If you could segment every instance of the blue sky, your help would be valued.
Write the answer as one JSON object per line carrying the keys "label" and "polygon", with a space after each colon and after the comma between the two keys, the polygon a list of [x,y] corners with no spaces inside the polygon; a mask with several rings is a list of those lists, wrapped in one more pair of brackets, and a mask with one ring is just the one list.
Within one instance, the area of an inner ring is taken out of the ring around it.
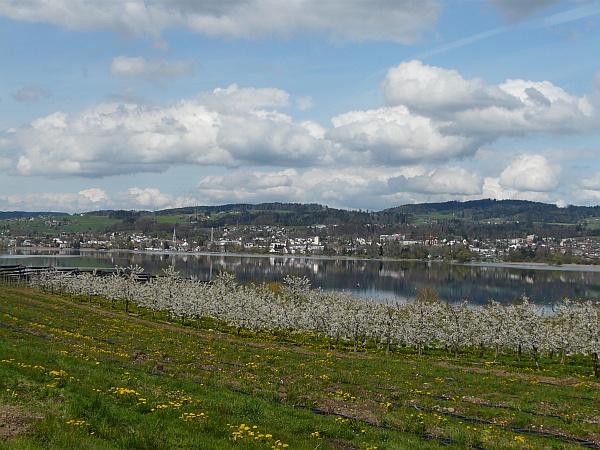
{"label": "blue sky", "polygon": [[285,202],[318,203],[341,208],[379,210],[403,204],[487,198],[532,200],[558,204],[595,205],[600,203],[600,1],[577,0],[424,0],[416,1],[386,0],[108,0],[1,0],[0,9],[0,210],[44,210],[80,212],[102,209],[162,209],[172,207],[234,203]]}

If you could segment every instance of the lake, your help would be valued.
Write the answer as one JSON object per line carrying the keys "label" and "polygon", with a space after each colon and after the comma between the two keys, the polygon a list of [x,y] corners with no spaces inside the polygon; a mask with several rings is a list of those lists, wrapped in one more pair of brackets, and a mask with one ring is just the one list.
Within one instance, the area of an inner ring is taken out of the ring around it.
{"label": "lake", "polygon": [[282,281],[286,275],[306,276],[314,287],[320,287],[326,290],[347,290],[358,296],[380,299],[411,299],[422,286],[432,287],[444,300],[455,302],[465,299],[477,304],[483,304],[488,298],[500,301],[511,301],[525,295],[535,302],[549,304],[566,296],[572,297],[600,298],[600,266],[566,267],[490,264],[461,264],[438,262],[316,258],[310,257],[257,256],[247,255],[108,251],[72,251],[65,253],[47,251],[11,250],[12,253],[0,255],[0,265],[21,264],[27,266],[47,266],[65,268],[113,268],[117,266],[138,265],[154,275],[160,275],[163,269],[173,264],[182,276],[206,280],[224,270],[235,273],[241,283]]}

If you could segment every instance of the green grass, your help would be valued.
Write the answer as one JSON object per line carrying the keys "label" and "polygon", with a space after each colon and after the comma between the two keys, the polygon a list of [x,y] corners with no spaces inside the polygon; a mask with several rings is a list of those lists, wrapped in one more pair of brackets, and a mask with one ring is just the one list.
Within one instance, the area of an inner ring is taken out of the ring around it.
{"label": "green grass", "polygon": [[190,221],[190,217],[196,217],[193,215],[184,215],[181,214],[177,215],[151,215],[152,219],[157,223],[171,223],[169,224],[185,223]]}
{"label": "green grass", "polygon": [[96,231],[105,229],[117,223],[122,222],[118,219],[110,218],[106,216],[83,215],[83,216],[72,215],[68,224],[58,227],[61,232],[77,232]]}
{"label": "green grass", "polygon": [[443,352],[430,351],[420,360],[408,349],[397,349],[388,357],[375,346],[354,354],[344,342],[332,349],[312,335],[303,346],[289,335],[284,343],[269,334],[251,335],[212,331],[216,325],[207,320],[205,329],[166,323],[163,316],[151,321],[148,314],[129,315],[72,299],[48,295],[23,288],[0,286],[0,449],[263,449],[267,448],[332,449],[491,448],[579,448],[576,439],[600,443],[598,383],[589,376],[589,361],[571,358],[564,367],[555,360],[542,360],[543,372],[532,371],[532,362],[505,356],[502,364],[491,364],[474,353],[463,354],[459,363],[445,357]]}
{"label": "green grass", "polygon": [[4,220],[0,221],[0,226],[5,227],[16,232],[54,235],[69,232],[83,233],[88,232],[96,232],[107,228],[122,221],[118,219],[113,219],[106,216],[82,215],[72,215],[70,216],[61,216],[53,218],[62,224],[58,226],[49,226],[46,222],[52,219],[44,218],[37,218],[32,221],[22,221]]}

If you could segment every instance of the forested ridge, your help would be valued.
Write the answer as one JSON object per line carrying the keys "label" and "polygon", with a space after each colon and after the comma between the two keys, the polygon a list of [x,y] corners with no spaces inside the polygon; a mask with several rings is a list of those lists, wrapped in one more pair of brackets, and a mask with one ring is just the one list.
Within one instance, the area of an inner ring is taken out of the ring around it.
{"label": "forested ridge", "polygon": [[[0,220],[49,216],[72,222],[95,216],[106,220],[87,224],[87,230],[98,233],[111,232],[134,232],[153,233],[157,236],[165,236],[172,233],[176,223],[179,237],[193,237],[203,230],[237,227],[261,227],[270,226],[306,229],[319,227],[328,227],[328,235],[363,237],[377,239],[378,235],[399,233],[420,236],[434,236],[442,238],[483,239],[522,238],[528,235],[557,238],[598,236],[600,227],[600,206],[570,206],[562,208],[555,205],[521,200],[501,200],[485,199],[463,202],[456,201],[405,205],[379,211],[337,209],[317,204],[284,203],[234,204],[215,206],[196,206],[155,211],[111,210],[93,211],[69,216],[63,213],[19,212],[0,212]],[[22,228],[16,223],[12,223],[9,228],[16,233]]]}
{"label": "forested ridge", "polygon": [[[486,199],[473,201],[417,204],[405,205],[379,211],[353,210],[338,209],[316,204],[279,203],[239,204],[188,207],[151,212],[145,211],[99,211],[92,213],[119,219],[124,223],[112,227],[116,230],[129,228],[144,231],[154,231],[161,228],[173,228],[161,225],[159,218],[171,216],[186,216],[190,228],[211,228],[243,226],[258,226],[305,227],[326,226],[335,227],[336,234],[362,236],[381,234],[400,233],[417,235],[454,236],[466,238],[492,238],[522,237],[528,234],[557,237],[593,236],[597,234],[597,221],[600,217],[600,207],[572,206],[561,208],[555,205],[521,200],[498,200]],[[186,224],[181,224],[185,233]]]}
{"label": "forested ridge", "polygon": [[[408,204],[379,211],[353,210],[338,209],[316,204],[284,203],[232,204],[217,206],[201,206],[167,209],[150,213],[146,211],[98,211],[97,214],[104,214],[112,217],[127,216],[144,216],[150,214],[158,216],[181,215],[195,215],[218,223],[234,221],[238,224],[251,225],[258,222],[286,226],[352,222],[362,223],[369,221],[383,225],[398,223],[414,223],[431,215],[449,215],[464,221],[500,220],[507,221],[530,221],[552,223],[576,224],[587,219],[600,217],[600,206],[570,206],[562,208],[555,205],[521,200],[501,200],[485,199],[463,202],[453,201],[441,203]],[[220,216],[212,219],[213,214]]]}

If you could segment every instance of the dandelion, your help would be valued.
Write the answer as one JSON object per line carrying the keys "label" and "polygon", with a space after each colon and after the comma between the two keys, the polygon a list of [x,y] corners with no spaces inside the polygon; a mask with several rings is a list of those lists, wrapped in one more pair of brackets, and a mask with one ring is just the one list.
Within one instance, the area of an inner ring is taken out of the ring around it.
{"label": "dandelion", "polygon": [[186,422],[195,421],[200,421],[207,418],[207,415],[203,412],[197,414],[195,413],[183,413],[178,419],[182,420]]}
{"label": "dandelion", "polygon": [[54,377],[55,377],[55,379],[67,377],[69,375],[64,370],[56,371],[57,370],[53,370],[49,372],[48,371],[48,375]]}
{"label": "dandelion", "polygon": [[279,439],[273,441],[273,435],[269,433],[261,433],[257,425],[250,426],[243,423],[238,426],[230,424],[227,425],[232,429],[232,439],[235,441],[247,439],[263,443],[272,448],[285,448],[289,447],[289,444],[284,443]]}
{"label": "dandelion", "polygon": [[[90,424],[88,423],[84,420],[79,420],[71,419],[71,420],[64,422],[68,425],[70,425],[76,427],[90,427]],[[90,433],[93,434],[93,433],[94,432]]]}

